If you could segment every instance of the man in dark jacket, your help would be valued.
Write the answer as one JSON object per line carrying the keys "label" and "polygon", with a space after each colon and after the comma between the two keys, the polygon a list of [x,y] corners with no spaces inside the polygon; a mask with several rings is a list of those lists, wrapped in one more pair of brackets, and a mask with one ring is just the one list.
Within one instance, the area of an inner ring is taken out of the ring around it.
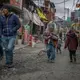
{"label": "man in dark jacket", "polygon": [[65,48],[67,48],[67,46],[70,53],[70,62],[73,62],[73,59],[75,63],[76,61],[76,52],[78,45],[78,39],[76,34],[75,33],[74,29],[71,29],[67,34],[67,38],[65,44]]}
{"label": "man in dark jacket", "polygon": [[3,45],[5,49],[6,57],[6,65],[8,68],[12,67],[13,63],[13,53],[15,41],[17,33],[17,31],[20,27],[20,22],[18,18],[15,14],[10,14],[7,8],[3,8],[3,13],[5,14],[1,17],[0,26],[2,37]]}

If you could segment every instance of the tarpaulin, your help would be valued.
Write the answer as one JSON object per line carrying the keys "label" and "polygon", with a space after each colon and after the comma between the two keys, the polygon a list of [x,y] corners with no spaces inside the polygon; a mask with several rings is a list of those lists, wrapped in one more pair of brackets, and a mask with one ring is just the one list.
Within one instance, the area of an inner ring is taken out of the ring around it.
{"label": "tarpaulin", "polygon": [[48,21],[48,20],[45,15],[44,15],[42,11],[39,10],[39,8],[37,8],[37,11],[40,18],[44,20]]}
{"label": "tarpaulin", "polygon": [[24,19],[24,23],[25,25],[29,23],[30,21],[31,19],[32,21],[32,13],[28,10],[25,8],[23,8]]}
{"label": "tarpaulin", "polygon": [[40,20],[39,16],[35,13],[33,13],[33,21],[36,25],[40,26],[44,26],[43,22]]}
{"label": "tarpaulin", "polygon": [[32,13],[28,10],[25,8],[23,8],[24,14],[24,20],[25,24],[29,23],[30,21],[30,20],[35,24],[39,26],[44,26],[43,22],[41,21],[39,17],[36,13]]}

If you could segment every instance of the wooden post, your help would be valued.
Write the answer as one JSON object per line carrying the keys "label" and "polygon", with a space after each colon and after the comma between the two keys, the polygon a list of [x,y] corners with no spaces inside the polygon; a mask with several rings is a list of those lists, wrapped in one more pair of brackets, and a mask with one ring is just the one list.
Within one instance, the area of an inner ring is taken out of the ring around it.
{"label": "wooden post", "polygon": [[[24,44],[24,30],[25,32],[24,27],[24,16],[23,18],[23,22],[22,31],[22,42],[20,43]],[[22,9],[23,11],[23,7],[25,0],[22,0]],[[25,16],[24,15],[24,14],[21,15]]]}

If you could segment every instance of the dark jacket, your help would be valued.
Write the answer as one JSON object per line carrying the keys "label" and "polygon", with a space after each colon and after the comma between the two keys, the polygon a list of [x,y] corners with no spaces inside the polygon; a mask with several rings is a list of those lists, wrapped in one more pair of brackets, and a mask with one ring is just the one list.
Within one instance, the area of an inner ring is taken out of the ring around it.
{"label": "dark jacket", "polygon": [[67,48],[72,51],[74,50],[77,50],[78,44],[78,39],[76,35],[73,31],[69,31],[67,34],[67,38],[65,44],[65,48],[69,47]]}
{"label": "dark jacket", "polygon": [[20,22],[18,18],[15,14],[9,14],[9,16],[8,17],[2,16],[1,15],[0,23],[0,27],[1,35],[9,37],[7,36],[15,36],[17,33],[17,31],[20,27]]}

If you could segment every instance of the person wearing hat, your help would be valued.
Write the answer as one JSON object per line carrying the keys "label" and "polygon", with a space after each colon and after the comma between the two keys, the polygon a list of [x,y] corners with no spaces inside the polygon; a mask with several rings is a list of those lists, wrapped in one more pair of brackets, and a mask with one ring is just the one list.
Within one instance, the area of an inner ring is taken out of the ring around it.
{"label": "person wearing hat", "polygon": [[56,34],[54,32],[54,27],[50,22],[47,26],[47,28],[45,32],[44,33],[44,37],[47,51],[48,61],[50,62],[54,62],[55,58],[55,50],[56,46],[55,42],[57,42],[58,38]]}
{"label": "person wearing hat", "polygon": [[66,50],[67,46],[69,51],[70,62],[76,62],[76,53],[78,46],[78,38],[76,34],[74,29],[72,27],[67,34],[66,36],[67,36],[65,43],[64,49],[65,48]]}
{"label": "person wearing hat", "polygon": [[1,17],[0,26],[2,38],[3,46],[5,48],[6,60],[6,67],[10,68],[13,67],[13,52],[14,48],[15,44],[14,46],[15,42],[17,33],[17,31],[20,27],[20,22],[16,14],[12,13],[10,14],[9,10],[7,10],[9,9],[5,7],[4,6],[2,10],[4,15],[2,16]]}

